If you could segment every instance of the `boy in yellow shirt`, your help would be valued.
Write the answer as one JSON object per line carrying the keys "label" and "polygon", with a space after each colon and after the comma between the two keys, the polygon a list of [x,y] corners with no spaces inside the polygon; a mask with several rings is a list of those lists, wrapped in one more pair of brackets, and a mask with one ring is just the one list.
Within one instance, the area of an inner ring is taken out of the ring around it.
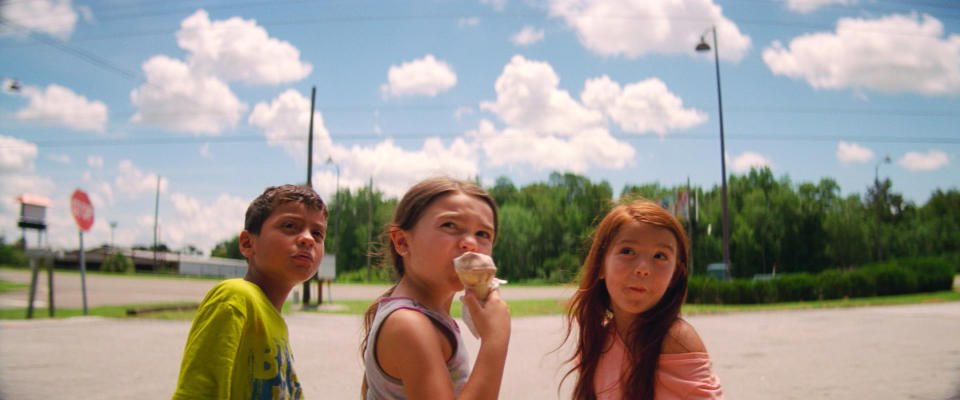
{"label": "boy in yellow shirt", "polygon": [[324,242],[328,217],[327,207],[319,196],[308,186],[283,185],[268,188],[250,204],[246,212],[244,229],[239,236],[240,251],[248,259],[248,270],[245,278],[225,280],[210,290],[199,306],[187,340],[174,399],[303,399],[301,386],[293,367],[293,355],[289,344],[287,328],[280,311],[285,299],[296,285],[310,278],[316,273],[324,252]]}

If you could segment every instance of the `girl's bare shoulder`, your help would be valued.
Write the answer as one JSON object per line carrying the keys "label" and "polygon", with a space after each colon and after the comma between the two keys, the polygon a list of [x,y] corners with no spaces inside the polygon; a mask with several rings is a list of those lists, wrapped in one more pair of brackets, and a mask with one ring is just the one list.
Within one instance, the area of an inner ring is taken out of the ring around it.
{"label": "girl's bare shoulder", "polygon": [[663,340],[662,349],[662,354],[672,354],[698,352],[706,352],[706,348],[699,335],[691,324],[682,319],[678,318],[671,326]]}

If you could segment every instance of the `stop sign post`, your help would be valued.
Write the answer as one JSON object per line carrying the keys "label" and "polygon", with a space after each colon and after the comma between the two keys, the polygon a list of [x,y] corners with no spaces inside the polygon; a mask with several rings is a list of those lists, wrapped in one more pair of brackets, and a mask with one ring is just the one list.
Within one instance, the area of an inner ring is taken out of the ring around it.
{"label": "stop sign post", "polygon": [[83,232],[87,231],[92,227],[94,220],[94,208],[86,193],[77,188],[73,193],[70,200],[71,213],[79,228],[79,259],[81,274],[82,297],[83,303],[83,315],[88,315],[87,300],[85,282],[85,252],[83,242]]}

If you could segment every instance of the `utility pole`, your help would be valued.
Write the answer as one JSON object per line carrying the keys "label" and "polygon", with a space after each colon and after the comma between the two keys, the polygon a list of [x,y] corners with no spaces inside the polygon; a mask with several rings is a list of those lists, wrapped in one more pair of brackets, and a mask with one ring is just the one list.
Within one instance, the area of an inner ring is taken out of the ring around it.
{"label": "utility pole", "polygon": [[[308,140],[307,174],[306,185],[312,189],[312,166],[313,118],[315,103],[315,86],[313,86],[311,90],[311,103],[309,115]],[[302,303],[303,307],[308,307],[311,295],[310,290],[310,281],[315,278],[312,277],[302,283]]]}

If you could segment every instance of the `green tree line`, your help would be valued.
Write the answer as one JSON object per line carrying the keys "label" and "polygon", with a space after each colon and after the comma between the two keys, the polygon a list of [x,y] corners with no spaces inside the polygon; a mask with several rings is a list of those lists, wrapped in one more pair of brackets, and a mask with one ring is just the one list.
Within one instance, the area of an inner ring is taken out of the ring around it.
{"label": "green tree line", "polygon": [[[858,194],[842,195],[840,186],[831,178],[793,184],[787,175],[777,179],[767,167],[741,175],[731,175],[728,184],[728,210],[730,225],[731,272],[734,277],[751,277],[756,274],[779,273],[818,273],[827,269],[847,269],[883,259],[935,256],[960,252],[960,190],[935,191],[925,204],[917,205],[892,190],[892,183],[888,179],[868,188],[863,198]],[[552,173],[547,180],[518,187],[508,178],[502,177],[486,189],[499,204],[500,228],[493,254],[503,278],[513,281],[568,282],[573,279],[588,249],[593,228],[614,204],[614,190],[607,181],[593,182],[583,175]],[[366,187],[357,190],[343,189],[331,200],[326,252],[337,255],[337,274],[365,269],[369,263],[377,268],[383,261],[379,255],[380,237],[396,206],[397,199],[385,197],[382,192]],[[643,197],[681,211],[678,216],[690,234],[693,275],[704,274],[708,264],[722,261],[721,187],[664,186],[653,184],[625,185],[616,199]],[[213,255],[238,257],[236,237],[216,245]]]}

